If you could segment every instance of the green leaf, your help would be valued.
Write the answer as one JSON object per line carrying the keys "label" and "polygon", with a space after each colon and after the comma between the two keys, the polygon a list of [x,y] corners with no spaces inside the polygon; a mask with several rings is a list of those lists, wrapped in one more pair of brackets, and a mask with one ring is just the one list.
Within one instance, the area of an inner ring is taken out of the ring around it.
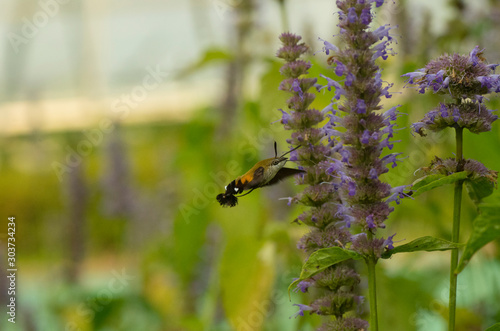
{"label": "green leaf", "polygon": [[450,250],[464,245],[455,243],[445,240],[428,236],[423,236],[425,237],[418,238],[409,243],[399,246],[387,251],[382,254],[382,258],[386,259],[397,253],[413,252],[418,251],[439,251]]}
{"label": "green leaf", "polygon": [[494,183],[490,180],[484,177],[480,177],[476,179],[466,180],[465,185],[468,192],[469,196],[476,204],[480,203],[482,199],[492,194],[494,190]]}
{"label": "green leaf", "polygon": [[231,330],[236,330],[242,316],[251,316],[259,313],[260,307],[254,303],[259,303],[267,301],[274,285],[276,266],[276,254],[273,243],[256,241],[253,237],[236,236],[229,239],[227,243],[220,262],[219,277],[225,280],[220,285],[221,300],[225,315],[232,326]]}
{"label": "green leaf", "polygon": [[497,323],[487,328],[485,331],[500,331],[500,323]]}
{"label": "green leaf", "polygon": [[467,172],[463,171],[462,172],[458,172],[447,176],[439,174],[434,174],[423,177],[417,180],[412,184],[413,196],[417,196],[425,192],[430,190],[444,185],[451,184],[457,181],[467,179]]}
{"label": "green leaf", "polygon": [[320,249],[312,253],[308,259],[303,266],[299,279],[295,280],[288,288],[288,292],[297,284],[301,281],[307,279],[331,266],[350,259],[359,260],[363,256],[356,252],[338,247],[330,247],[326,248]]}
{"label": "green leaf", "polygon": [[414,181],[412,185],[412,189],[415,190],[417,190],[422,187],[429,184],[430,183],[439,179],[445,177],[445,175],[439,174],[431,174],[433,175],[428,175],[420,178]]}
{"label": "green leaf", "polygon": [[488,203],[483,203],[479,204],[479,214],[473,222],[473,231],[466,245],[458,266],[456,272],[457,274],[461,272],[469,262],[473,255],[486,244],[495,239],[500,238],[500,201],[494,200]]}
{"label": "green leaf", "polygon": [[179,77],[193,74],[202,69],[216,63],[221,63],[228,62],[234,58],[233,54],[232,54],[225,50],[217,48],[211,48],[207,49],[200,59],[198,61],[186,68],[185,68],[178,73]]}

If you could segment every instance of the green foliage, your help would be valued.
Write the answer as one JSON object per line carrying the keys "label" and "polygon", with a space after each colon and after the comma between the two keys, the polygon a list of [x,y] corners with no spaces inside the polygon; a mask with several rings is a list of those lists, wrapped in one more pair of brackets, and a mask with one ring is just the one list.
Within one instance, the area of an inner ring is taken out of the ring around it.
{"label": "green foliage", "polygon": [[206,50],[202,55],[199,60],[183,70],[179,75],[179,77],[184,77],[191,74],[198,72],[200,70],[210,66],[216,63],[223,63],[228,62],[234,58],[234,55],[228,51],[224,49],[213,47],[215,48],[210,48]]}
{"label": "green foliage", "polygon": [[399,253],[403,253],[421,251],[429,251],[427,252],[436,251],[443,251],[458,248],[463,245],[454,243],[449,241],[429,236],[418,238],[410,242],[410,243],[398,246],[393,249],[387,251],[382,254],[382,258],[388,259],[394,254]]}
{"label": "green foliage", "polygon": [[[220,270],[220,275],[224,280],[221,284],[222,301],[227,317],[234,329],[245,327],[246,324],[252,325],[253,321],[248,320],[248,316],[257,315],[266,315],[262,311],[260,305],[268,306],[271,287],[274,282],[275,272],[275,252],[273,248],[273,244],[269,242],[260,242],[250,238],[233,237],[229,239],[227,247],[221,261]],[[242,296],[248,300],[241,300]]]}
{"label": "green foliage", "polygon": [[320,249],[312,253],[308,259],[304,264],[301,271],[300,276],[297,280],[290,284],[289,291],[301,281],[309,278],[331,266],[350,259],[359,260],[363,258],[359,253],[346,249],[339,247],[330,247],[326,248]]}
{"label": "green foliage", "polygon": [[[379,309],[381,325],[381,330],[400,330],[411,331],[416,330],[417,315],[415,312],[415,307],[426,307],[433,300],[432,289],[426,288],[429,286],[428,278],[435,277],[437,272],[434,270],[432,276],[429,271],[425,274],[421,274],[416,272],[411,275],[407,275],[403,273],[389,274],[386,272],[379,272],[383,269],[380,262],[377,266],[377,288],[380,289],[377,294],[378,301],[383,304],[389,303],[393,307],[397,307],[397,309]],[[391,260],[385,263],[401,263],[401,261],[395,262]],[[406,270],[412,267],[406,266]],[[410,305],[407,301],[411,301]]]}
{"label": "green foliage", "polygon": [[460,273],[465,267],[467,265],[474,254],[485,245],[493,240],[500,238],[500,194],[497,194],[478,206],[479,214],[473,222],[473,230],[468,240],[456,271],[456,273]]}
{"label": "green foliage", "polygon": [[497,323],[487,328],[485,331],[500,331],[500,323]]}
{"label": "green foliage", "polygon": [[467,172],[466,171],[455,173],[447,176],[439,174],[434,174],[425,176],[417,180],[412,184],[413,196],[415,197],[423,193],[438,187],[445,185],[454,183],[460,180],[464,180],[467,176]]}
{"label": "green foliage", "polygon": [[[276,59],[266,62],[267,69],[260,79],[260,95],[258,101],[261,111],[258,115],[265,116],[266,119],[272,118],[274,120],[281,117],[281,113],[277,109],[284,107],[287,95],[288,94],[282,92],[278,89],[283,78],[279,71],[282,65],[282,63]],[[280,122],[272,124],[274,125],[281,126]]]}
{"label": "green foliage", "polygon": [[476,179],[466,180],[465,185],[470,198],[477,204],[481,202],[485,198],[491,195],[494,191],[495,185],[488,179],[484,177],[480,177]]}

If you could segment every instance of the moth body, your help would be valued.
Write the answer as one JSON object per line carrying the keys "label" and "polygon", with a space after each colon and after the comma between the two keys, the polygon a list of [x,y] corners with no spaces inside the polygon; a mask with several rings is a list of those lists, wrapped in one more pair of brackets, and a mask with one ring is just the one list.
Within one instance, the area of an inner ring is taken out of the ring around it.
{"label": "moth body", "polygon": [[[238,201],[236,194],[241,194],[245,191],[250,191],[243,195],[245,195],[258,188],[275,184],[287,177],[306,172],[304,170],[288,168],[284,167],[288,160],[285,155],[298,148],[298,147],[278,157],[270,158],[257,162],[252,168],[243,175],[238,177],[225,187],[225,193],[217,195],[217,200],[221,205],[225,207],[227,206],[232,207],[236,205]],[[275,145],[275,155],[276,151],[276,142]]]}

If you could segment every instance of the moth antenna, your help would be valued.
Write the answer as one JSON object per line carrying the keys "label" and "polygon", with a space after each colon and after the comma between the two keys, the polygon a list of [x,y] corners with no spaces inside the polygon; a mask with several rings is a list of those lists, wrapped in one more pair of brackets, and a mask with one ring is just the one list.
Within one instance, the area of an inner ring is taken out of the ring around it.
{"label": "moth antenna", "polygon": [[300,145],[296,147],[281,155],[281,157],[282,157],[296,150],[302,146]]}

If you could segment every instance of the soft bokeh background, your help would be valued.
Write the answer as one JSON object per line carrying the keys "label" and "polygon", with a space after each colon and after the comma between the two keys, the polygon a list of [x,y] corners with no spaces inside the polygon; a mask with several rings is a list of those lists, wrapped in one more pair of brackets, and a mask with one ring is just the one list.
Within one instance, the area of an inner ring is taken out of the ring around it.
{"label": "soft bokeh background", "polygon": [[[16,216],[17,288],[17,324],[9,324],[3,307],[0,330],[312,330],[322,322],[320,317],[290,318],[297,310],[292,303],[307,303],[310,296],[293,293],[289,302],[287,288],[300,269],[304,257],[295,244],[307,228],[292,222],[302,209],[288,206],[283,198],[301,189],[291,181],[250,194],[236,208],[222,209],[214,199],[224,186],[260,159],[273,156],[273,141],[277,140],[280,151],[285,151],[288,134],[277,121],[286,96],[278,90],[280,62],[274,57],[280,32],[288,30],[302,35],[314,53],[322,48],[318,37],[330,40],[337,33],[334,1],[259,0],[100,0],[2,0],[0,14],[0,217],[0,260],[6,261],[7,216]],[[386,100],[386,107],[402,104],[399,124],[404,129],[444,98],[404,89],[401,74],[422,67],[428,60],[444,52],[468,53],[476,44],[486,48],[484,56],[492,63],[500,62],[500,2],[493,0],[470,1],[450,0],[406,0],[385,6],[378,12],[377,23],[399,24],[397,54],[384,63],[383,79],[394,83],[394,98]],[[449,252],[401,254],[379,264],[378,275],[381,330],[446,330]],[[480,330],[500,320],[500,266],[498,240],[483,248],[459,278],[459,330]],[[385,236],[395,233],[402,244],[425,234],[450,239],[452,187],[443,187],[401,204],[389,219]],[[454,144],[451,130],[424,138],[413,137],[407,128],[398,133],[399,144],[394,147],[408,158],[385,177],[393,185],[409,184],[416,179],[415,170],[428,164],[434,155],[451,156]],[[500,127],[496,122],[491,132],[480,135],[465,133],[465,156],[481,160],[491,169],[500,170]],[[465,196],[461,240],[466,241],[475,213],[474,205]],[[8,303],[5,263],[0,270],[0,307]],[[326,70],[324,54],[311,55],[312,76]],[[324,108],[331,96],[319,95],[315,107]],[[499,108],[497,96],[491,96],[490,107]]]}

